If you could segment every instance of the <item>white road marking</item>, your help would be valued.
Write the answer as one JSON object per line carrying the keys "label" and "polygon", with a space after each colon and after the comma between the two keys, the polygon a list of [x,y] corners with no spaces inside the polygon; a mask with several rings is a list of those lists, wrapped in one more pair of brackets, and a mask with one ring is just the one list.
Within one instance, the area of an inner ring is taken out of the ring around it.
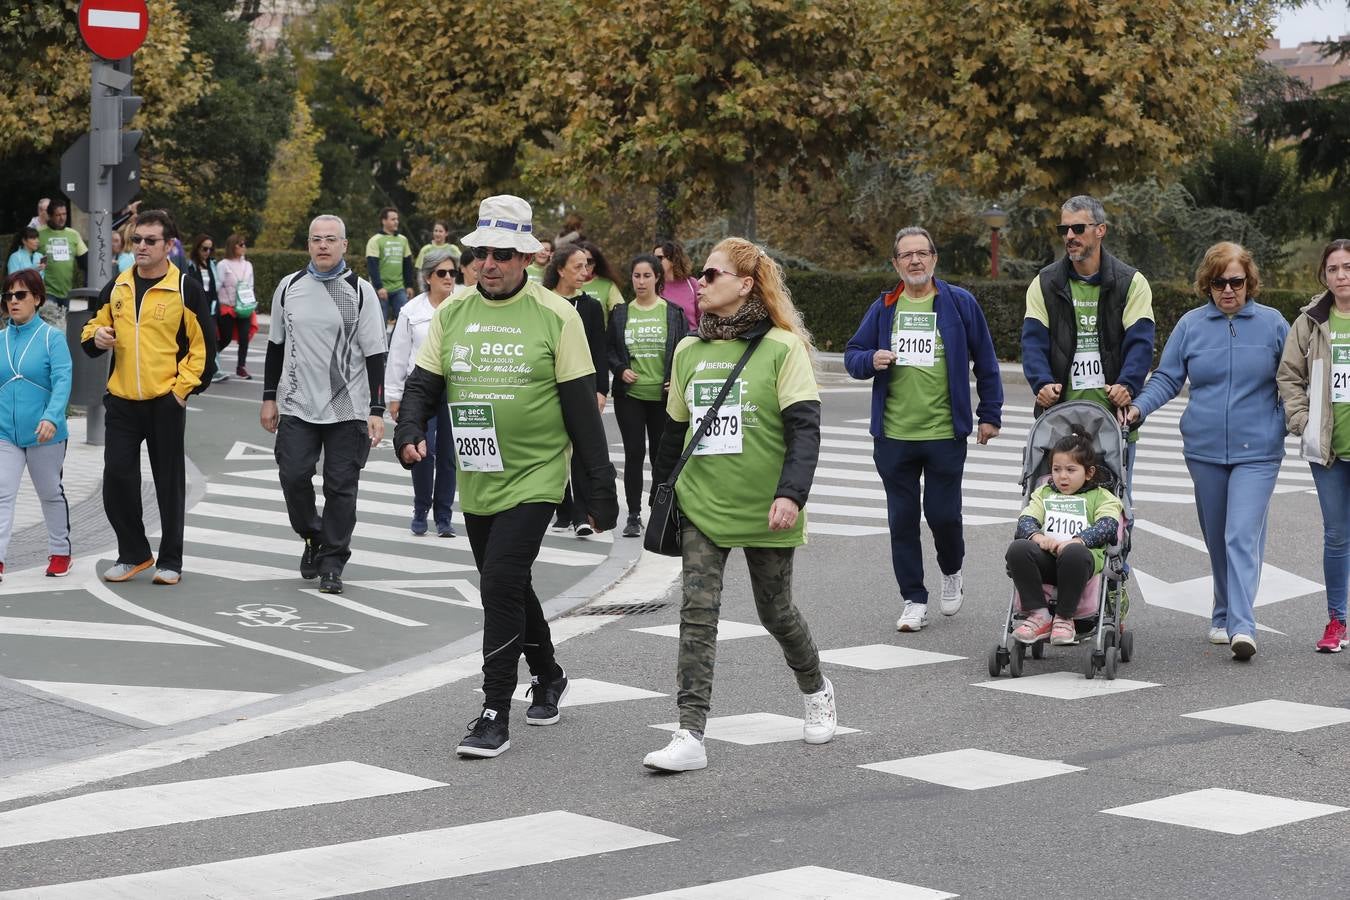
{"label": "white road marking", "polygon": [[1184,714],[1184,717],[1291,733],[1350,723],[1350,711],[1344,708],[1313,705],[1274,699],[1269,699],[1237,705]]}
{"label": "white road marking", "polygon": [[1233,835],[1241,835],[1278,826],[1347,811],[1342,807],[1225,789],[1210,788],[1104,810],[1108,814],[1189,827]]}
{"label": "white road marking", "polygon": [[11,847],[91,835],[106,834],[269,811],[299,808],[445,787],[443,783],[356,762],[348,761],[261,772],[95,792],[0,813],[0,847]]}
{"label": "white road marking", "polygon": [[771,897],[775,900],[875,900],[948,900],[958,895],[894,881],[880,879],[838,870],[814,866],[790,869],[629,898],[627,900],[740,900]]}
{"label": "white road marking", "polygon": [[819,652],[820,659],[825,662],[873,671],[879,671],[960,660],[965,657],[885,644],[869,645],[828,650]]}
{"label": "white road marking", "polygon": [[328,594],[323,593],[316,589],[302,589],[301,592],[312,596],[322,601],[330,603],[360,614],[406,627],[426,627],[427,623],[407,618],[370,606],[340,595]]}
{"label": "white road marking", "polygon": [[88,705],[108,710],[155,725],[166,725],[184,721],[273,698],[276,694],[270,693],[130,685],[22,680],[24,684],[49,693],[67,697]]}
{"label": "white road marking", "polygon": [[4,897],[50,900],[98,897],[167,897],[176,900],[258,900],[309,900],[398,887],[672,842],[674,838],[560,810],[485,822],[177,868],[0,893]]}
{"label": "white road marking", "polygon": [[[769,713],[760,712],[740,715],[714,717],[707,719],[704,738],[744,745],[752,745],[803,740],[803,719]],[[656,729],[673,732],[680,727],[678,722],[649,726]],[[836,736],[858,732],[858,730],[840,725],[836,729]]]}
{"label": "white road marking", "polygon": [[1085,770],[1081,767],[1069,765],[1059,761],[1030,758],[973,748],[969,748],[862,765],[858,767],[965,790],[978,790],[1050,777]]}
{"label": "white road marking", "polygon": [[142,625],[64,620],[0,617],[0,634],[49,638],[116,641],[204,646],[211,647],[215,644],[156,627]]}
{"label": "white road marking", "polygon": [[[191,543],[226,547],[269,556],[281,556],[298,561],[300,544],[298,536],[294,542],[259,539],[256,535],[204,528],[188,525],[185,529],[185,540]],[[348,565],[359,565],[402,573],[425,574],[473,570],[473,566],[440,560],[431,560],[353,548]]]}
{"label": "white road marking", "polygon": [[1156,686],[1156,683],[1119,678],[1111,681],[1101,677],[1090,680],[1078,672],[1059,671],[1028,677],[1002,679],[978,683],[974,686],[1009,692],[1030,694],[1054,699],[1075,700],[1131,691]]}

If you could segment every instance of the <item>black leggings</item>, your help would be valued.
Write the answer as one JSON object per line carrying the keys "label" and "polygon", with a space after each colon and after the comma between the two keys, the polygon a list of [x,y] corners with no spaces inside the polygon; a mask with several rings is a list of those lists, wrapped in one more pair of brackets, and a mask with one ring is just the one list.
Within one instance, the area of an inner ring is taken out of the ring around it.
{"label": "black leggings", "polygon": [[1079,543],[1069,544],[1058,557],[1042,549],[1028,539],[1017,539],[1010,544],[1005,557],[1009,572],[1020,597],[1022,609],[1027,612],[1046,607],[1042,585],[1051,584],[1058,586],[1056,610],[1063,618],[1073,618],[1084,589],[1094,573],[1095,560],[1090,549]]}
{"label": "black leggings", "polygon": [[643,489],[643,467],[644,457],[650,458],[653,462],[661,441],[666,417],[665,404],[658,400],[654,401],[635,399],[624,393],[616,393],[613,400],[616,420],[621,434],[625,457],[624,468],[624,484],[629,516],[640,516],[642,508],[641,501]]}
{"label": "black leggings", "polygon": [[237,368],[246,368],[246,361],[249,343],[249,333],[251,329],[252,314],[241,317],[223,314],[218,315],[219,351],[223,352],[229,345],[232,339],[238,344],[238,361]]}

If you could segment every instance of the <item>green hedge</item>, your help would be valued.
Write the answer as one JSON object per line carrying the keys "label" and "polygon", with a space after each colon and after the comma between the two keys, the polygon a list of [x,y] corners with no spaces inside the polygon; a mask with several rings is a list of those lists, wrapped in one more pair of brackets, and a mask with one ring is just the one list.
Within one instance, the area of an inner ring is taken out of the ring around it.
{"label": "green hedge", "polygon": [[[820,350],[830,352],[842,352],[869,305],[882,293],[896,287],[897,277],[879,272],[857,273],[834,273],[787,271],[787,280],[794,299]],[[1020,358],[1020,338],[1025,309],[1026,284],[1007,280],[970,279],[952,278],[953,282],[972,291],[978,299],[988,321],[999,359],[1016,360]],[[1156,348],[1159,353],[1179,317],[1200,302],[1187,286],[1168,283],[1153,283],[1152,288],[1157,335]],[[1310,296],[1306,291],[1264,290],[1259,298],[1262,303],[1278,309],[1291,321]]]}

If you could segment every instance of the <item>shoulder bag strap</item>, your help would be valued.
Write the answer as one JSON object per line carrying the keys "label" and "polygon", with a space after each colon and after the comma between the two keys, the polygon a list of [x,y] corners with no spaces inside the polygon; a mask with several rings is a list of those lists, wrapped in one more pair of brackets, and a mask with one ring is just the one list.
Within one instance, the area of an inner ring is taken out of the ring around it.
{"label": "shoulder bag strap", "polygon": [[700,423],[693,436],[667,480],[667,486],[673,487],[680,473],[708,429],[729,392],[731,386],[736,380],[756,348],[763,339],[763,334],[753,338],[723,385],[718,395]]}

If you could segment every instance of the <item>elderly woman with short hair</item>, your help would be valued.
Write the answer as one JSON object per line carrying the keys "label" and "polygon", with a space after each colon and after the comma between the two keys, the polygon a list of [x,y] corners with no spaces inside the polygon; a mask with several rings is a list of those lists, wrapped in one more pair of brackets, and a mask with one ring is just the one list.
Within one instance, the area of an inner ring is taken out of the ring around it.
{"label": "elderly woman with short hair", "polygon": [[1235,243],[1221,242],[1209,248],[1196,274],[1195,291],[1208,302],[1184,314],[1167,340],[1159,365],[1126,415],[1131,422],[1144,418],[1177,396],[1189,381],[1189,403],[1180,421],[1184,458],[1194,484],[1197,513],[1211,562],[1214,600],[1209,638],[1212,643],[1229,644],[1235,660],[1248,660],[1256,653],[1253,607],[1261,572],[1268,508],[1284,452],[1285,424],[1275,378],[1289,326],[1280,313],[1251,299],[1260,292],[1259,272],[1248,250]]}
{"label": "elderly woman with short hair", "polygon": [[[428,250],[423,257],[420,274],[428,289],[401,307],[390,341],[385,390],[390,415],[396,422],[401,404],[405,382],[415,366],[417,357],[437,310],[457,288],[456,248],[446,245]],[[428,511],[432,512],[437,534],[441,537],[455,537],[456,533],[451,523],[456,484],[456,471],[448,406],[443,396],[436,415],[429,420],[426,431],[427,443],[432,452],[413,466],[414,506],[410,527],[412,534],[420,536],[428,532]]]}

